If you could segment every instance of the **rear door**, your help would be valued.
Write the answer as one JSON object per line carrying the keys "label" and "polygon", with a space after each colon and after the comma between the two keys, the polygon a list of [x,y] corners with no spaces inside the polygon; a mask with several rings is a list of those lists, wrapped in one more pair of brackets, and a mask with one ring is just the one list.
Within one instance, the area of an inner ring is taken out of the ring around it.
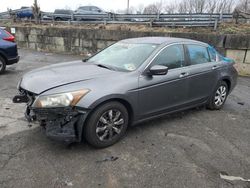
{"label": "rear door", "polygon": [[219,64],[216,62],[216,58],[210,57],[207,46],[205,46],[197,44],[186,44],[185,47],[186,52],[188,60],[188,66],[187,66],[189,74],[188,81],[189,81],[188,98],[188,103],[200,103],[206,100],[210,96],[214,89],[217,84],[218,77],[217,74],[217,69],[219,68]]}

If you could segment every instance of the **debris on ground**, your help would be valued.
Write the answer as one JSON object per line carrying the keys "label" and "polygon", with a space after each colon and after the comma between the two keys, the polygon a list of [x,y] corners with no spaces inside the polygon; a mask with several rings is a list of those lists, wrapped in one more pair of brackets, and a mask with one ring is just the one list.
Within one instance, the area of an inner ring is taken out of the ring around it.
{"label": "debris on ground", "polygon": [[220,173],[220,178],[225,180],[234,181],[241,181],[250,182],[250,179],[245,179],[241,177],[227,175],[223,173]]}
{"label": "debris on ground", "polygon": [[69,181],[65,181],[65,185],[71,187],[73,186],[73,183]]}
{"label": "debris on ground", "polygon": [[119,158],[118,157],[110,156],[106,157],[103,159],[95,162],[104,162],[111,161],[115,161]]}
{"label": "debris on ground", "polygon": [[244,102],[239,102],[236,104],[243,105],[244,105]]}

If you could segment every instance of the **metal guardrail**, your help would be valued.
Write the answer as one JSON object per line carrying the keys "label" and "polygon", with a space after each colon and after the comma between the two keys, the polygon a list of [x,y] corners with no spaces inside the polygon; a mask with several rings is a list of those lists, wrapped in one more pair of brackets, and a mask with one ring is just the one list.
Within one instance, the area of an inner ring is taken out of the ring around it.
{"label": "metal guardrail", "polygon": [[191,19],[189,18],[198,19],[220,19],[218,20],[232,19],[234,15],[230,14],[210,14],[206,13],[200,14],[115,14],[111,13],[103,14],[71,14],[73,15],[65,14],[43,13],[42,13],[41,18],[45,17],[45,16],[53,18],[60,17],[65,17],[72,18],[72,20],[82,19],[86,20],[87,19],[94,19],[98,20],[101,19],[118,20],[138,19],[147,19],[149,20],[154,19],[158,20],[163,19]]}
{"label": "metal guardrail", "polygon": [[[197,14],[115,14],[111,13],[103,14],[64,14],[44,13],[44,11],[41,15],[41,22],[46,23],[54,22],[60,20],[63,24],[63,22],[73,24],[143,24],[153,26],[159,26],[182,27],[213,27],[216,31],[218,24],[224,21],[228,21],[233,19],[233,14],[211,14],[207,13]],[[0,14],[0,20],[1,16],[9,12],[5,12]],[[14,10],[14,12],[18,12],[18,10]]]}
{"label": "metal guardrail", "polygon": [[114,14],[110,13],[104,14],[60,14],[46,13],[42,13],[41,17],[43,22],[63,20],[67,20],[73,24],[96,24],[100,23],[109,24],[144,24],[152,26],[160,26],[183,27],[212,27],[216,30],[219,23],[223,21],[230,20],[233,18],[233,14],[210,14],[206,13],[200,14]]}

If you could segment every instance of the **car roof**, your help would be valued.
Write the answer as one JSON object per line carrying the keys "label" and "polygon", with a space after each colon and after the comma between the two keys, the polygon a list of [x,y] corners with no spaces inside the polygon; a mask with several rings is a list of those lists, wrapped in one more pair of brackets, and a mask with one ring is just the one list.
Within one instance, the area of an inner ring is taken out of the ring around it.
{"label": "car roof", "polygon": [[54,12],[61,12],[59,11],[66,12],[72,12],[72,10],[68,9],[55,9]]}
{"label": "car roof", "polygon": [[180,43],[195,43],[203,45],[209,45],[207,44],[199,41],[188,39],[183,38],[167,37],[142,37],[138,38],[135,38],[125,39],[120,42],[128,43],[149,44],[163,44]]}

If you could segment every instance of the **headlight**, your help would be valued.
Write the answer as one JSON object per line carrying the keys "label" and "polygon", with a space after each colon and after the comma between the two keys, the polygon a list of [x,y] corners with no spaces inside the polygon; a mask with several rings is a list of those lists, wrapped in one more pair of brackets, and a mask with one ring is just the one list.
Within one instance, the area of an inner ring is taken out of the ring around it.
{"label": "headlight", "polygon": [[37,108],[44,108],[59,107],[74,106],[78,103],[80,99],[86,95],[90,90],[86,89],[81,90],[72,92],[62,93],[52,95],[48,95],[40,96],[36,99],[33,106]]}

